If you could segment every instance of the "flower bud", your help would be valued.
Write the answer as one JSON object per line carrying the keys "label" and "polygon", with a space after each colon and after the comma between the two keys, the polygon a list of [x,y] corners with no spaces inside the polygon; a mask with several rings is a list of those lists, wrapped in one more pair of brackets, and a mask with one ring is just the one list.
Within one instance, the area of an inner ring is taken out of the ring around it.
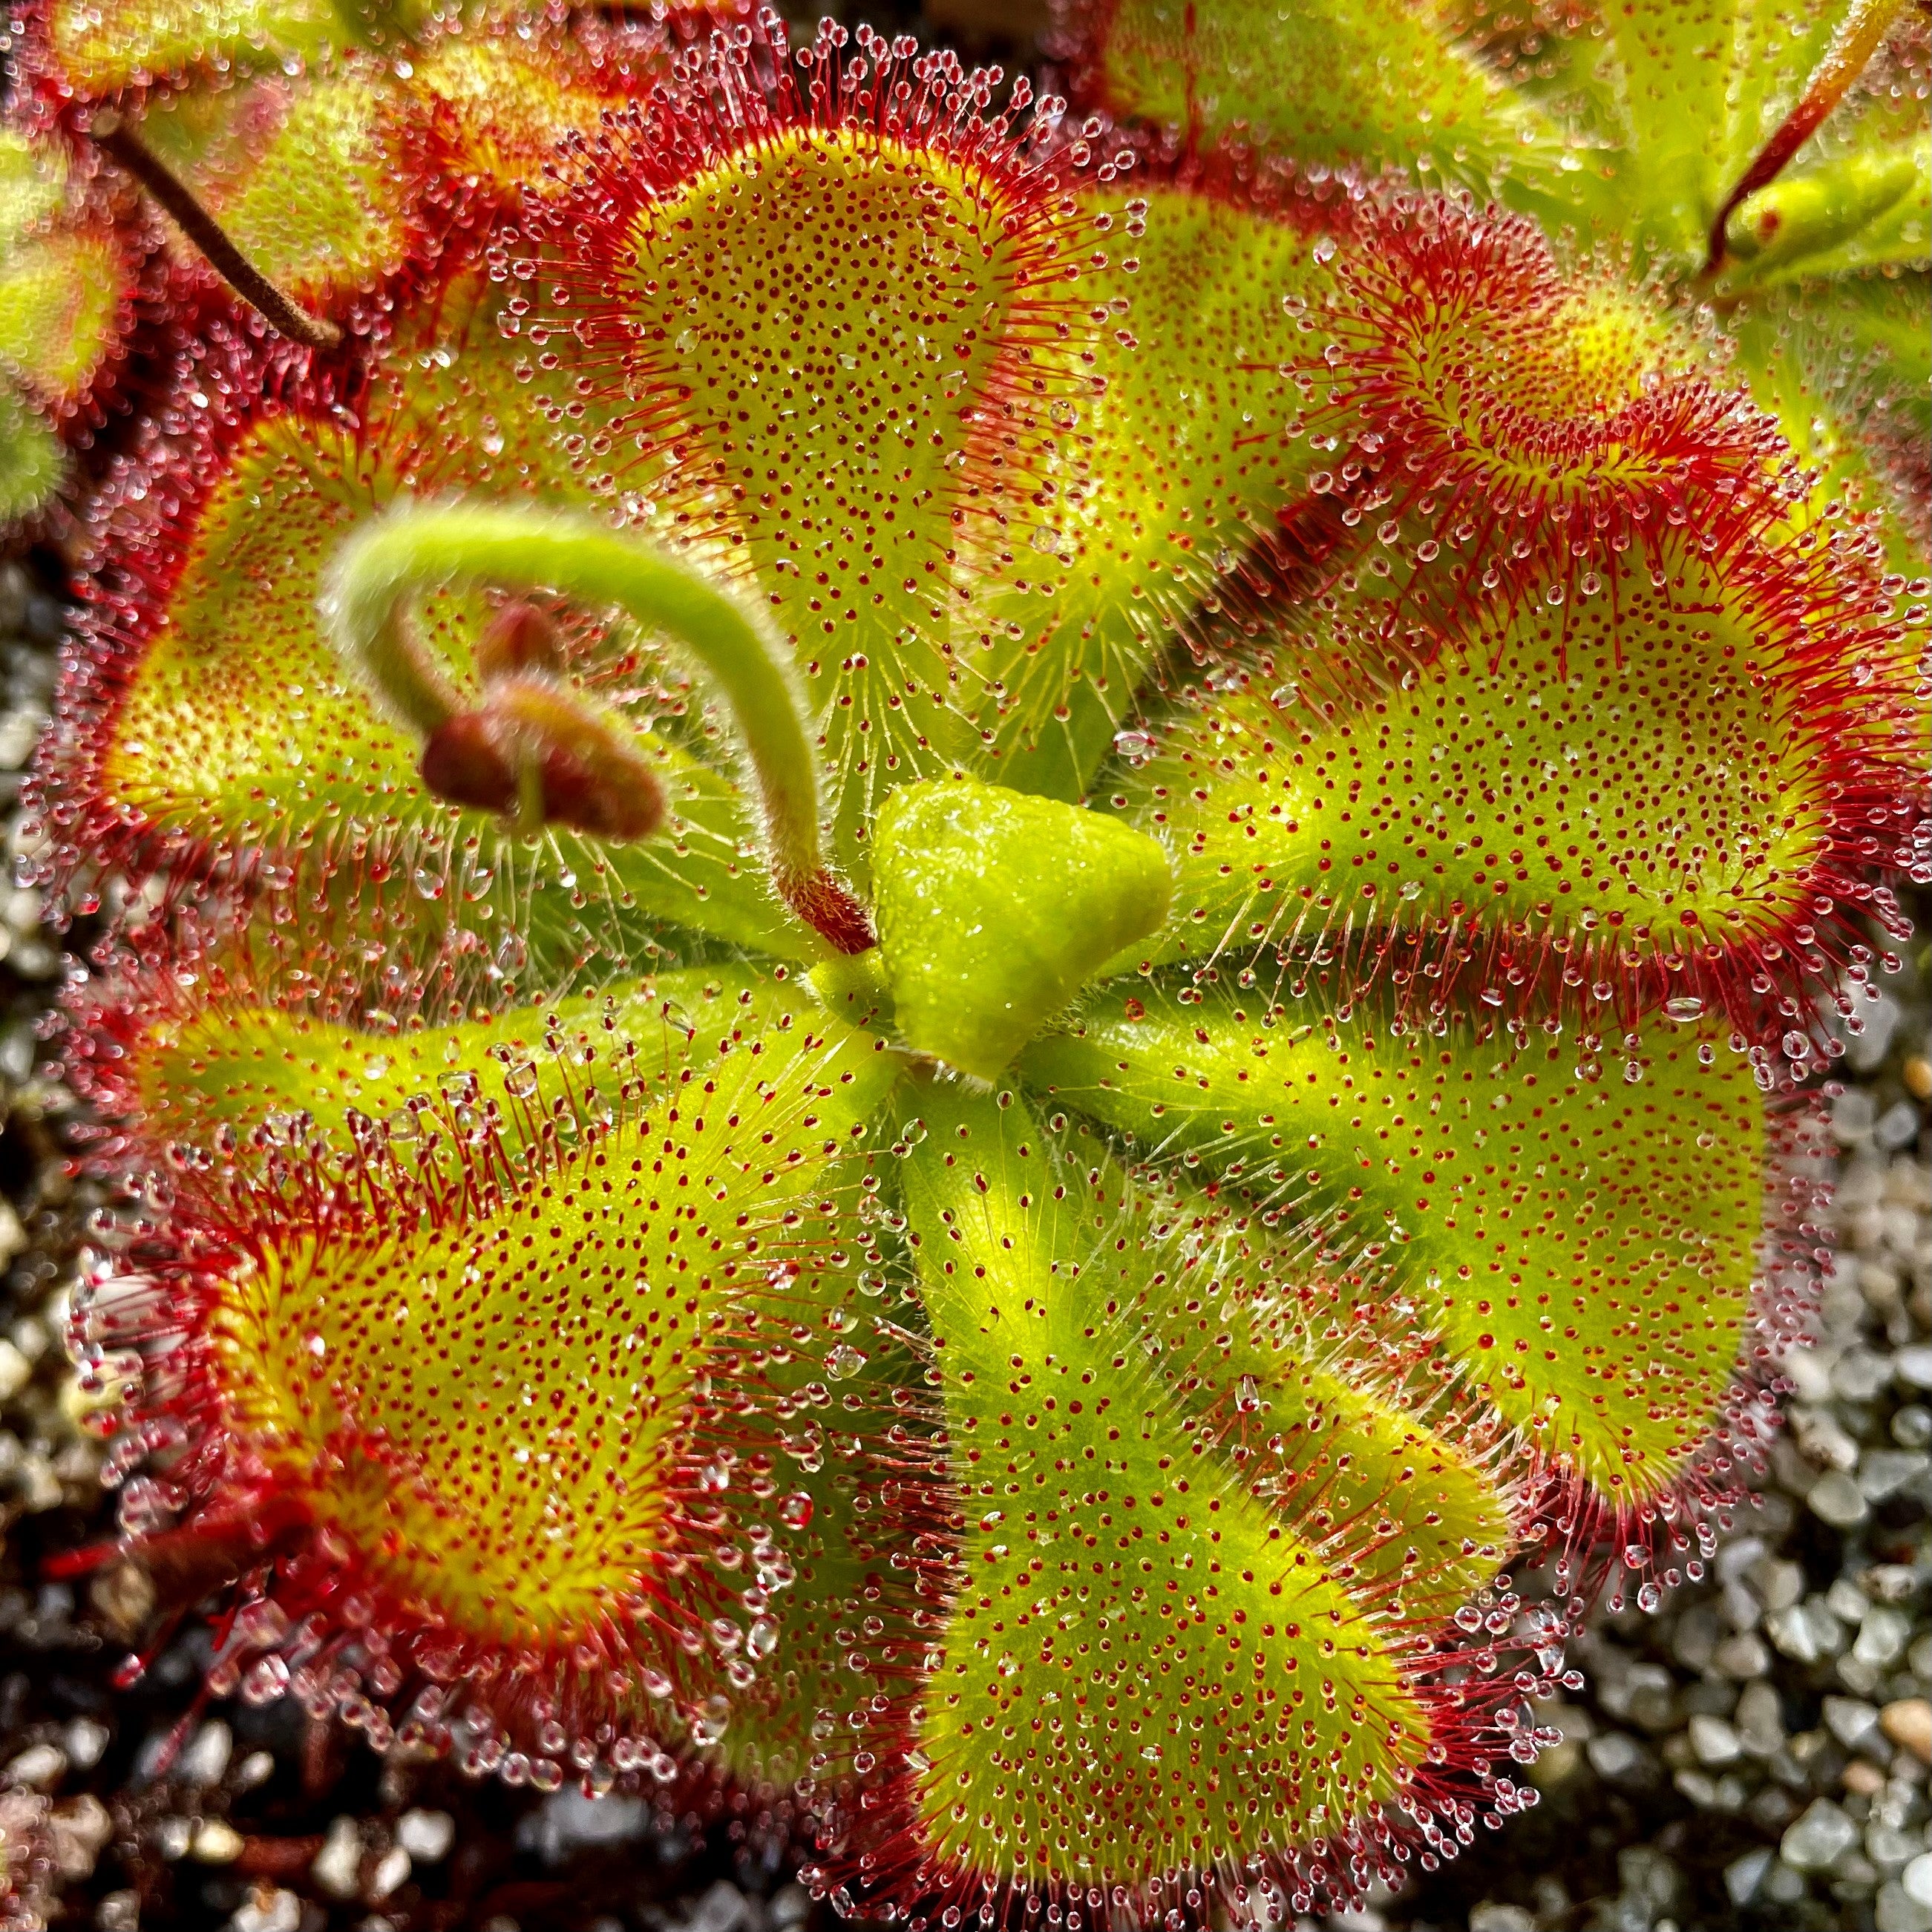
{"label": "flower bud", "polygon": [[514,807],[518,791],[514,766],[501,746],[499,725],[487,711],[458,712],[436,728],[425,742],[419,767],[425,787],[437,796],[459,805],[492,811],[505,811]]}

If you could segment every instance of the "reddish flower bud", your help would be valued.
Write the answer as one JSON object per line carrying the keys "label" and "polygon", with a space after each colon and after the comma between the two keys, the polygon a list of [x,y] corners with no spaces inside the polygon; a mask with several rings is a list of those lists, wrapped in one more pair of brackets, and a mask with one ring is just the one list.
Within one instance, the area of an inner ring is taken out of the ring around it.
{"label": "reddish flower bud", "polygon": [[602,758],[579,746],[550,747],[542,756],[542,795],[545,820],[596,837],[621,841],[642,839],[655,832],[664,817],[664,798],[658,779],[634,758]]}
{"label": "reddish flower bud", "polygon": [[579,692],[541,678],[521,676],[500,679],[492,688],[488,710],[499,730],[540,759],[545,821],[614,841],[648,837],[661,824],[665,808],[662,788],[628,722]]}
{"label": "reddish flower bud", "polygon": [[456,804],[493,811],[508,810],[515,804],[518,789],[514,767],[500,744],[499,725],[486,712],[458,712],[434,730],[425,742],[419,768],[426,788],[436,796]]}
{"label": "reddish flower bud", "polygon": [[478,640],[474,652],[476,674],[484,683],[524,672],[561,674],[565,666],[565,653],[557,628],[549,614],[523,599],[510,602],[492,618]]}

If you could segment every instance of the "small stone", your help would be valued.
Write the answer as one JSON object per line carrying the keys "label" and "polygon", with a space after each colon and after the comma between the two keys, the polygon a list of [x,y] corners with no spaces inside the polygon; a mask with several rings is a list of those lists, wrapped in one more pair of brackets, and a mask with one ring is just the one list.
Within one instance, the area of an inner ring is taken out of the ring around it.
{"label": "small stone", "polygon": [[239,1856],[244,1845],[241,1834],[224,1820],[212,1820],[204,1822],[194,1833],[188,1850],[199,1862],[214,1865],[230,1864]]}
{"label": "small stone", "polygon": [[1804,1596],[1804,1575],[1802,1567],[1796,1562],[1770,1557],[1753,1566],[1747,1577],[1768,1612],[1774,1612],[1796,1606]]}
{"label": "small stone", "polygon": [[236,1767],[231,1783],[237,1792],[250,1790],[268,1781],[274,1772],[275,1762],[272,1755],[264,1750],[249,1753]]}
{"label": "small stone", "polygon": [[1537,1922],[1533,1915],[1522,1908],[1511,1904],[1484,1902],[1472,1907],[1468,1917],[1468,1932],[1537,1932]]}
{"label": "small stone", "polygon": [[1932,1909],[1910,1898],[1900,1882],[1894,1880],[1881,1886],[1875,1903],[1874,1923],[1876,1932],[1932,1932]]}
{"label": "small stone", "polygon": [[1766,1555],[1766,1545],[1760,1537],[1743,1534],[1724,1544],[1718,1552],[1712,1566],[1718,1583],[1727,1586],[1744,1579],[1748,1571]]}
{"label": "small stone", "polygon": [[236,1912],[228,1922],[227,1932],[298,1932],[302,1922],[302,1903],[293,1892],[277,1888],[260,1889]]}
{"label": "small stone", "polygon": [[1856,1749],[1862,1738],[1878,1724],[1880,1713],[1874,1706],[1860,1700],[1827,1695],[1822,1700],[1822,1713],[1826,1728],[1847,1749]]}
{"label": "small stone", "polygon": [[195,1788],[208,1788],[219,1784],[227,1768],[232,1753],[232,1734],[226,1724],[218,1720],[206,1723],[196,1733],[177,1760],[176,1773],[183,1782]]}
{"label": "small stone", "polygon": [[1869,1140],[1876,1115],[1872,1094],[1864,1088],[1851,1087],[1838,1097],[1832,1107],[1830,1122],[1832,1136],[1843,1147],[1854,1147]]}
{"label": "small stone", "polygon": [[1820,1653],[1812,1632],[1812,1624],[1802,1606],[1793,1606],[1774,1612],[1767,1618],[1766,1628],[1773,1646],[1782,1654],[1802,1664],[1816,1663]]}
{"label": "small stone", "polygon": [[1912,1594],[1918,1586],[1918,1574],[1912,1567],[1899,1564],[1876,1564],[1866,1573],[1862,1580],[1866,1594],[1876,1602],[1894,1605],[1905,1601]]}
{"label": "small stone", "polygon": [[33,1375],[32,1364],[10,1340],[0,1337],[0,1402],[10,1400],[23,1390]]}
{"label": "small stone", "polygon": [[1730,1724],[1715,1716],[1701,1714],[1691,1717],[1688,1728],[1690,1747],[1698,1763],[1708,1766],[1720,1766],[1735,1762],[1742,1755],[1742,1748],[1738,1733]]}
{"label": "small stone", "polygon": [[1804,1872],[1827,1871],[1852,1849],[1859,1837],[1858,1828],[1841,1808],[1827,1798],[1816,1799],[1784,1833],[1780,1847],[1780,1856],[1795,1870]]}
{"label": "small stone", "polygon": [[1922,1852],[1923,1844],[1923,1832],[1902,1831],[1886,1820],[1894,1814],[1904,1815],[1895,1793],[1881,1804],[1874,1805],[1866,1830],[1864,1844],[1866,1855],[1877,1869],[1894,1875]]}
{"label": "small stone", "polygon": [[1924,1853],[1909,1862],[1900,1875],[1900,1882],[1907,1897],[1919,1905],[1932,1909],[1932,1853]]}
{"label": "small stone", "polygon": [[1790,1418],[1792,1436],[1804,1457],[1818,1468],[1827,1471],[1851,1472],[1859,1460],[1859,1446],[1830,1411],[1795,1408]]}
{"label": "small stone", "polygon": [[50,1788],[64,1775],[68,1766],[64,1753],[52,1744],[40,1744],[21,1752],[8,1763],[4,1776],[10,1785],[43,1790]]}
{"label": "small stone", "polygon": [[1700,1604],[1690,1606],[1678,1616],[1671,1639],[1671,1651],[1677,1662],[1690,1672],[1701,1672],[1712,1663],[1720,1630],[1714,1606]]}
{"label": "small stone", "polygon": [[1894,1744],[1910,1751],[1922,1764],[1932,1764],[1932,1702],[1922,1697],[1896,1701],[1886,1706],[1879,1714],[1879,1725],[1885,1736]]}
{"label": "small stone", "polygon": [[1760,1682],[1749,1684],[1739,1697],[1734,1720],[1739,1738],[1745,1749],[1755,1756],[1768,1757],[1780,1748],[1785,1740],[1780,1697],[1775,1688],[1768,1682]]}
{"label": "small stone", "polygon": [[1907,1386],[1922,1390],[1932,1390],[1932,1345],[1918,1344],[1898,1349],[1892,1358],[1894,1378]]}
{"label": "small stone", "polygon": [[1923,1452],[1900,1449],[1876,1449],[1867,1451],[1860,1460],[1858,1473],[1858,1487],[1869,1502],[1878,1502],[1893,1495],[1932,1467],[1932,1459]]}
{"label": "small stone", "polygon": [[1892,1378],[1892,1364],[1888,1358],[1868,1348],[1855,1347],[1842,1355],[1833,1368],[1832,1377],[1834,1394],[1843,1400],[1857,1402],[1868,1402],[1876,1396]]}
{"label": "small stone", "polygon": [[1628,1780],[1638,1774],[1646,1766],[1648,1756],[1640,1745],[1625,1732],[1612,1731],[1591,1739],[1586,1748],[1589,1762],[1600,1777],[1612,1782]]}
{"label": "small stone", "polygon": [[1762,1639],[1754,1631],[1742,1631],[1725,1640],[1712,1652],[1711,1660],[1713,1667],[1726,1676],[1739,1682],[1748,1682],[1763,1676],[1770,1666],[1770,1654]]}
{"label": "small stone", "polygon": [[1918,1403],[1904,1405],[1894,1413],[1889,1428],[1894,1442],[1906,1449],[1922,1448],[1932,1444],[1932,1411]]}
{"label": "small stone", "polygon": [[112,1735],[106,1726],[85,1718],[75,1719],[67,1727],[63,1740],[65,1753],[70,1762],[82,1770],[92,1768],[102,1756]]}
{"label": "small stone", "polygon": [[88,1792],[52,1807],[47,1817],[48,1838],[56,1867],[64,1881],[76,1884],[92,1876],[100,1852],[113,1833],[112,1817],[98,1798]]}
{"label": "small stone", "polygon": [[1872,1130],[1872,1137],[1877,1147],[1888,1151],[1904,1148],[1917,1136],[1920,1124],[1918,1109],[1909,1101],[1900,1100],[1879,1118]]}
{"label": "small stone", "polygon": [[1852,1653],[1860,1663],[1880,1668],[1891,1664],[1903,1653],[1912,1634],[1910,1620],[1898,1610],[1875,1605],[1862,1619]]}
{"label": "small stone", "polygon": [[94,1924],[98,1932],[140,1932],[140,1894],[130,1889],[110,1892],[101,1898],[95,1910]]}
{"label": "small stone", "polygon": [[440,1862],[448,1853],[454,1839],[454,1821],[448,1812],[417,1809],[407,1811],[398,1820],[396,1840],[416,1863],[428,1865]]}
{"label": "small stone", "polygon": [[411,1858],[408,1852],[398,1845],[392,1847],[377,1860],[363,1895],[367,1902],[376,1904],[391,1895],[406,1881],[411,1873]]}
{"label": "small stone", "polygon": [[1883,1772],[1862,1757],[1852,1759],[1846,1765],[1840,1777],[1841,1785],[1847,1792],[1869,1799],[1876,1796],[1883,1790],[1886,1781]]}
{"label": "small stone", "polygon": [[340,1815],[334,1820],[310,1867],[310,1876],[321,1889],[334,1898],[346,1900],[356,1898],[364,1851],[360,1832],[354,1819]]}
{"label": "small stone", "polygon": [[1754,1898],[1774,1856],[1769,1846],[1760,1846],[1747,1852],[1724,1868],[1724,1881],[1728,1894],[1734,1906],[1742,1907]]}
{"label": "small stone", "polygon": [[1868,1514],[1868,1506],[1856,1483],[1843,1469],[1828,1470],[1813,1484],[1807,1493],[1806,1503],[1814,1514],[1828,1524],[1842,1529],[1852,1528],[1863,1522]]}
{"label": "small stone", "polygon": [[1499,1905],[1484,1900],[1482,1905],[1472,1905],[1468,1916],[1468,1932],[1536,1932],[1536,1917],[1517,1905]]}

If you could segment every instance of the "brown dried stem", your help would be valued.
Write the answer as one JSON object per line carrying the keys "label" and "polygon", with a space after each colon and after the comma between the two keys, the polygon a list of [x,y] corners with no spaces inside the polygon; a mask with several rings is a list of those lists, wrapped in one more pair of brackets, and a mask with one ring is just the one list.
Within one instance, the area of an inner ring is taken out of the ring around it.
{"label": "brown dried stem", "polygon": [[89,130],[96,144],[149,193],[236,292],[281,334],[313,349],[327,350],[338,346],[343,331],[332,321],[311,315],[284,293],[247,258],[193,192],[145,143],[118,112],[109,109],[96,116]]}

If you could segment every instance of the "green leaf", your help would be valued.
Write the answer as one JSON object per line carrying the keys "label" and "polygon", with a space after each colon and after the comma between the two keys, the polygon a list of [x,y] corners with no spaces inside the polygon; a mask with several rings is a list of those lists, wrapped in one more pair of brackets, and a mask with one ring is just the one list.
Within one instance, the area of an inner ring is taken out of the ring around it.
{"label": "green leaf", "polygon": [[226,997],[194,1006],[179,1019],[161,1018],[163,994],[144,986],[137,992],[142,1024],[119,1072],[149,1144],[211,1148],[224,1126],[244,1132],[268,1123],[280,1141],[328,1145],[339,1156],[355,1153],[357,1118],[404,1148],[421,1137],[413,1114],[440,1108],[449,1096],[547,1122],[561,1100],[581,1112],[588,1094],[600,1088],[637,1092],[670,1079],[700,1055],[790,1028],[815,1012],[810,1001],[748,967],[719,964],[616,983],[597,995],[571,995],[460,1023],[394,1034],[322,1020],[300,1009]]}
{"label": "green leaf", "polygon": [[[350,64],[291,80],[278,75],[212,95],[186,93],[146,113],[142,135],[184,177],[247,257],[285,292],[307,301],[372,285],[400,268],[407,252],[406,210],[424,170],[421,156],[410,153],[409,125],[414,104],[385,72]],[[177,243],[190,260],[197,259],[191,244]]]}
{"label": "green leaf", "polygon": [[1908,582],[1925,571],[1922,499],[1915,501],[1912,467],[1932,436],[1932,279],[1924,274],[1864,274],[1753,293],[1733,310],[1728,322],[1738,345],[1738,367],[1758,405],[1774,416],[1798,458],[1814,472],[1812,486],[1792,520],[1828,529],[1843,512],[1858,516],[1876,532],[1890,570]]}
{"label": "green leaf", "polygon": [[1207,695],[1168,723],[1159,751],[1102,785],[1138,824],[1168,842],[1178,881],[1169,928],[1146,956],[1154,960],[1251,958],[1264,948],[1392,930],[1415,944],[1449,921],[1552,934],[1575,985],[1649,960],[1711,965],[1787,929],[1809,896],[1808,876],[1832,859],[1831,767],[1840,754],[1904,742],[1903,698],[1881,670],[1878,637],[1848,627],[1843,650],[1868,652],[1873,701],[1862,717],[1840,710],[1812,682],[1842,674],[1807,667],[1781,562],[1733,554],[1720,572],[1688,546],[1666,538],[1648,573],[1606,565],[1611,579],[1556,584],[1557,610],[1529,591],[1493,600],[1430,662],[1405,669],[1388,690],[1359,688],[1382,646],[1374,623],[1328,619],[1307,645],[1264,658],[1245,689]]}
{"label": "green leaf", "polygon": [[424,11],[412,0],[50,0],[42,29],[45,58],[64,86],[83,99],[99,99],[165,81],[271,69],[360,43],[394,49],[420,25]]}
{"label": "green leaf", "polygon": [[56,142],[33,140],[12,128],[0,125],[0,256],[4,256],[30,231],[48,225],[67,206],[69,168],[64,149]]}
{"label": "green leaf", "polygon": [[1629,1081],[1588,1065],[1558,1040],[1522,1050],[1474,1041],[1458,1026],[1443,1036],[1392,1034],[1374,1017],[1291,1025],[1287,1010],[1223,994],[1192,1005],[1152,990],[1099,994],[1076,1030],[1036,1041],[1020,1063],[1028,1085],[1132,1136],[1142,1158],[1201,1160],[1293,1225],[1311,1220],[1339,1257],[1383,1263],[1415,1316],[1507,1421],[1612,1498],[1631,1502],[1667,1490],[1714,1426],[1748,1332],[1768,1134],[1750,1067],[1728,1054],[1708,1066],[1709,1036],[1655,1016],[1639,1029]]}
{"label": "green leaf", "polygon": [[57,434],[46,418],[14,386],[0,380],[0,524],[30,514],[41,506],[58,486],[64,470],[65,457]]}
{"label": "green leaf", "polygon": [[68,84],[82,96],[98,98],[224,58],[265,65],[285,55],[308,56],[324,51],[334,43],[338,20],[328,0],[222,0],[220,4],[201,5],[191,0],[117,0],[106,6],[87,0],[55,0],[49,8],[45,36],[52,62]]}
{"label": "green leaf", "polygon": [[1332,1836],[1372,1816],[1428,1754],[1430,1718],[1407,1682],[1395,1633],[1351,1593],[1297,1522],[1292,1485],[1278,1514],[1255,1496],[1190,1431],[1184,1402],[1137,1340],[1138,1313],[1162,1292],[1117,1172],[1064,1156],[1022,1105],[934,1081],[920,1094],[921,1138],[903,1163],[903,1184],[942,1390],[952,1481],[966,1526],[949,1594],[950,1612],[919,1701],[915,1808],[920,1847],[947,1870],[994,1880],[1120,1883]]}
{"label": "green leaf", "polygon": [[1103,392],[1058,405],[1050,418],[1066,454],[1044,506],[1015,508],[1009,542],[1020,562],[977,584],[953,627],[989,656],[1001,783],[1076,801],[1082,797],[1149,668],[1246,554],[1275,535],[1276,513],[1302,496],[1318,455],[1298,431],[1304,400],[1286,365],[1309,352],[1308,327],[1334,283],[1314,254],[1319,236],[1214,196],[1158,185],[1144,190],[1144,213],[1106,216],[1105,268],[1090,270],[1082,282]]}
{"label": "green leaf", "polygon": [[[787,130],[640,207],[602,271],[620,286],[639,392],[678,401],[680,449],[656,495],[658,519],[696,534],[699,558],[756,587],[796,654],[825,748],[839,864],[861,882],[870,861],[863,830],[890,785],[967,765],[978,751],[949,643],[948,608],[962,560],[956,526],[976,490],[961,470],[972,425],[1010,364],[1014,304],[1030,272],[1025,224],[1011,220],[1001,183],[944,159],[842,131]],[[748,288],[738,265],[760,264]]]}
{"label": "green leaf", "polygon": [[915,1048],[985,1079],[994,1078],[1047,1018],[1061,1009],[1106,959],[1156,932],[1166,917],[1172,883],[1166,856],[1156,842],[1095,812],[969,780],[940,780],[903,787],[890,795],[874,826],[874,917],[885,977],[904,1039]]}
{"label": "green leaf", "polygon": [[[838,1292],[823,1252],[786,1232],[786,1216],[820,1218],[828,1162],[860,1129],[825,1116],[816,1097],[827,1058],[812,1036],[758,1042],[688,1070],[686,1081],[539,1178],[496,1194],[477,1175],[460,1210],[359,1226],[267,1223],[217,1291],[218,1378],[238,1434],[347,1546],[378,1586],[470,1646],[548,1650],[650,1615],[661,1557],[690,1532],[675,1519],[676,1464],[693,1453],[692,1408],[777,1262],[802,1267],[798,1292],[828,1305]],[[650,1709],[634,1671],[620,1706],[638,1720]]]}
{"label": "green leaf", "polygon": [[125,292],[126,277],[120,253],[108,235],[62,229],[0,248],[0,358],[50,399],[67,400],[83,391],[111,346]]}
{"label": "green leaf", "polygon": [[[262,850],[278,866],[299,862],[308,880],[334,879],[362,924],[441,929],[476,899],[529,940],[535,978],[546,983],[590,944],[626,959],[652,920],[674,922],[784,958],[808,942],[770,896],[758,850],[756,820],[733,781],[692,748],[724,763],[722,750],[676,720],[684,700],[673,689],[650,699],[670,726],[640,739],[663,775],[671,817],[662,836],[614,847],[563,832],[524,848],[492,819],[445,806],[421,784],[414,735],[379,715],[365,689],[338,661],[316,612],[321,571],[349,530],[405,488],[541,490],[582,500],[568,464],[514,377],[519,349],[502,341],[481,302],[465,322],[460,290],[445,300],[444,329],[423,351],[400,345],[378,381],[368,428],[359,436],[297,413],[271,418],[248,429],[193,526],[179,581],[112,720],[99,764],[106,802],[148,827]],[[422,620],[436,649],[462,677],[488,608],[480,596],[428,599]]]}
{"label": "green leaf", "polygon": [[[350,1107],[383,1120],[344,1205],[320,1206],[296,1178],[208,1196],[205,1164],[181,1164],[193,1210],[241,1253],[214,1286],[215,1376],[239,1433],[283,1490],[344,1541],[346,1560],[433,1647],[454,1643],[477,1666],[487,1700],[493,1670],[578,1641],[601,1654],[605,1675],[572,1691],[580,1711],[674,1738],[706,1695],[710,1670],[658,1655],[664,1632],[733,1612],[757,1672],[701,1713],[727,1764],[748,1774],[798,1775],[815,1712],[850,1681],[832,1634],[872,1571],[845,1447],[828,1458],[814,1384],[829,1372],[847,1385],[846,1412],[888,1408],[893,1347],[872,1343],[877,1370],[839,1338],[860,1328],[857,1150],[903,1060],[770,979],[746,971],[685,975],[394,1039],[218,1002],[136,1040],[131,1082],[148,1145],[269,1122],[298,1154],[310,1124],[346,1147]],[[723,1449],[750,1492],[698,1510],[698,1466]],[[644,1667],[662,1668],[683,1687],[677,1709],[655,1702]],[[284,1110],[308,1100],[308,1122],[291,1132]],[[494,1151],[476,1152],[484,1122],[500,1136]]]}
{"label": "green leaf", "polygon": [[1403,0],[1305,0],[1286,10],[1270,0],[1231,0],[1198,8],[1187,0],[1120,0],[1093,11],[1097,89],[1114,111],[1180,128],[1192,146],[1228,135],[1286,154],[1301,168],[1410,168],[1426,186],[1460,183],[1522,207],[1546,203],[1562,169],[1562,140],[1555,127],[1430,22],[1425,10]]}

